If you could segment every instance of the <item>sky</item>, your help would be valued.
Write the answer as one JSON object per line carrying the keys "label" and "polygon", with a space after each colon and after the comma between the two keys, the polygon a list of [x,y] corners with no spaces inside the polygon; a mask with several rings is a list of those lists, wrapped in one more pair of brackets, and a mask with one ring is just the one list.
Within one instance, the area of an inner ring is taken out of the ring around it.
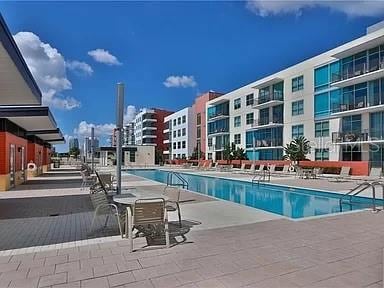
{"label": "sky", "polygon": [[[107,138],[114,126],[116,105],[116,83],[121,82],[125,83],[125,121],[131,120],[139,109],[145,107],[155,107],[175,111],[191,105],[197,95],[210,90],[226,93],[349,41],[365,34],[366,27],[384,19],[384,0],[368,1],[328,1],[306,0],[300,1],[189,1],[149,2],[145,1],[125,2],[77,2],[73,1],[63,2],[0,2],[0,10],[43,94],[43,104],[50,106],[57,122],[67,140],[73,137],[83,138],[90,135],[90,128],[94,127],[103,144],[107,144]],[[68,150],[68,140],[66,145],[58,145],[57,150],[63,152]]]}

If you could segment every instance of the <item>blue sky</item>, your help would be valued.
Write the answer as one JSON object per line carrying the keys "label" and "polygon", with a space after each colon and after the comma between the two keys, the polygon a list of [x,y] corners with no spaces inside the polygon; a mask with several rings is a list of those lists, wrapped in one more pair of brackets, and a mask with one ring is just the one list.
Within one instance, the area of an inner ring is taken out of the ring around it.
{"label": "blue sky", "polygon": [[[158,107],[175,111],[191,104],[197,94],[210,90],[227,92],[346,42],[363,35],[366,27],[382,20],[384,13],[381,1],[366,3],[361,1],[333,3],[321,1],[314,5],[316,1],[284,2],[202,2],[193,2],[4,2],[0,4],[0,10],[29,64],[44,94],[45,103],[51,106],[59,126],[66,135],[85,136],[93,124],[101,136],[108,134],[115,121],[115,84],[121,80],[126,86],[125,106],[132,105],[137,109],[144,107]],[[167,86],[163,84],[169,76],[173,76]],[[66,145],[59,148],[66,151]]]}

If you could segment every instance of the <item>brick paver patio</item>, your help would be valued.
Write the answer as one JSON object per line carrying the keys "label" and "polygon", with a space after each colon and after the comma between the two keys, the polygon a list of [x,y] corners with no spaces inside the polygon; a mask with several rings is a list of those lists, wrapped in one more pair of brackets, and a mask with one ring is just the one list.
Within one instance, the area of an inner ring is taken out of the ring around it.
{"label": "brick paver patio", "polygon": [[[382,287],[382,250],[384,246],[384,214],[366,211],[305,221],[276,220],[246,225],[188,233],[187,242],[168,249],[153,249],[128,253],[127,241],[123,240],[63,249],[56,249],[27,254],[0,257],[0,287],[169,287],[335,287]],[[138,248],[143,241],[139,240],[135,244]]]}

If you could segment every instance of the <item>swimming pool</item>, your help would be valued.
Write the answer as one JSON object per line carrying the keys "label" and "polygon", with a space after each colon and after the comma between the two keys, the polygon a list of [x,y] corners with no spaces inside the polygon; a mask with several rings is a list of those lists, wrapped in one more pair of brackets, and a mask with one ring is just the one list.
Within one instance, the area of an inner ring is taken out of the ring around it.
{"label": "swimming pool", "polygon": [[[340,212],[340,205],[339,200],[341,196],[340,194],[318,191],[307,189],[302,189],[270,184],[254,184],[244,181],[218,178],[181,173],[181,175],[189,182],[189,190],[222,199],[274,213],[297,219],[298,218],[321,215]],[[135,170],[127,170],[128,173],[163,183],[167,182],[168,171],[160,170],[150,170],[139,169]],[[360,197],[355,197],[354,201],[359,203],[354,205],[342,204],[342,211],[361,209],[368,206],[370,202],[368,198]],[[176,177],[173,177],[173,183],[180,183]]]}

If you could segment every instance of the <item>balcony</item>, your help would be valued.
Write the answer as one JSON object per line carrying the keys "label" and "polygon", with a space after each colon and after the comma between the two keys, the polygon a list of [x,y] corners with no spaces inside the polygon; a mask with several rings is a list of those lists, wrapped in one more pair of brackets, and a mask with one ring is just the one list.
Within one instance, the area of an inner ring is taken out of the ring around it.
{"label": "balcony", "polygon": [[255,140],[255,143],[250,143],[252,144],[247,143],[246,148],[247,150],[256,149],[254,150],[271,149],[279,149],[283,148],[283,142],[282,138],[277,138],[279,139],[271,139]]}
{"label": "balcony", "polygon": [[332,135],[332,143],[334,143],[340,145],[356,144],[373,143],[383,143],[384,141],[384,134],[382,130],[378,131],[372,130],[367,130],[363,132],[353,132],[349,133],[337,132],[333,132]]}
{"label": "balcony", "polygon": [[208,146],[208,151],[223,151],[225,149],[225,145],[215,145],[211,146]]}
{"label": "balcony", "polygon": [[331,77],[331,87],[338,87],[340,88],[374,80],[380,78],[384,77],[384,62],[374,63],[375,64],[368,65],[368,63],[363,63],[359,65],[353,65],[347,69],[343,69],[343,71],[339,74],[334,72]]}
{"label": "balcony", "polygon": [[280,127],[284,125],[283,123],[283,119],[279,118],[275,118],[268,122],[268,120],[260,120],[260,119],[253,122],[247,129],[248,130],[257,130],[261,129],[270,128]]}
{"label": "balcony", "polygon": [[283,104],[284,102],[283,97],[283,93],[278,91],[276,91],[266,96],[261,97],[254,99],[254,103],[252,107],[255,109],[262,109],[271,107]]}
{"label": "balcony", "polygon": [[229,129],[227,128],[222,128],[220,129],[216,129],[212,131],[208,131],[208,135],[212,136],[213,135],[220,135],[229,134]]}
{"label": "balcony", "polygon": [[208,116],[208,122],[212,122],[217,120],[224,119],[229,117],[229,112],[218,112],[220,113],[216,113],[209,115]]}
{"label": "balcony", "polygon": [[148,129],[149,130],[156,130],[157,128],[156,124],[154,123],[148,122],[144,122],[142,125],[142,130]]}
{"label": "balcony", "polygon": [[329,118],[336,118],[348,116],[356,115],[364,113],[371,113],[375,112],[382,111],[384,110],[384,104],[374,105],[370,106],[366,99],[362,99],[361,101],[356,101],[353,103],[342,103],[333,105],[330,117],[326,117]]}

